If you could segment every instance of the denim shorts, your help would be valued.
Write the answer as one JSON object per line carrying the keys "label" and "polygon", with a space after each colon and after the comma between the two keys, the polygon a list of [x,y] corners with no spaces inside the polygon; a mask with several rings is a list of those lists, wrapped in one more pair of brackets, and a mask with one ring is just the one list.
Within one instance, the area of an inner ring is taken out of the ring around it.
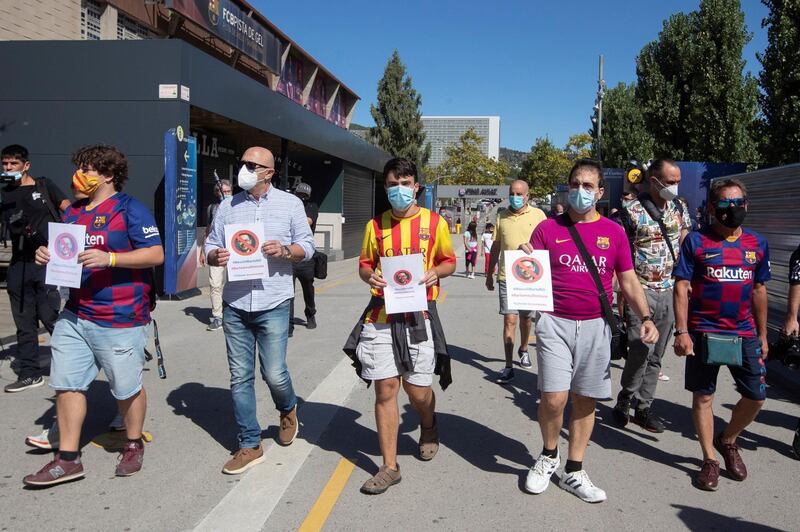
{"label": "denim shorts", "polygon": [[[762,356],[760,339],[742,337],[742,366],[727,366],[741,395],[752,400],[757,401],[766,400],[766,375],[767,369]],[[721,366],[705,364],[701,359],[704,343],[702,333],[693,333],[692,338],[695,348],[695,355],[686,357],[685,372],[685,390],[701,395],[712,395],[716,392],[717,377]]]}
{"label": "denim shorts", "polygon": [[112,395],[118,400],[129,399],[142,389],[142,374],[145,362],[144,350],[147,339],[147,326],[139,326],[126,328],[114,328],[102,327],[92,322],[78,318],[74,313],[64,310],[57,321],[51,340],[52,361],[49,387],[61,391],[85,391],[95,379],[102,368],[109,383]]}

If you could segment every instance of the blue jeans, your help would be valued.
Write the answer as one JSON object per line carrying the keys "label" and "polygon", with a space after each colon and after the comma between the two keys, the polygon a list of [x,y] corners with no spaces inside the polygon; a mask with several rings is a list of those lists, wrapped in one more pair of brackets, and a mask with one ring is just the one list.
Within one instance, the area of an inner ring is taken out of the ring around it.
{"label": "blue jeans", "polygon": [[236,421],[239,426],[239,433],[238,437],[240,448],[254,448],[260,446],[261,436],[261,428],[258,422],[256,412],[256,399],[254,386],[255,374],[255,355],[257,346],[262,378],[267,384],[276,407],[282,413],[290,412],[295,406],[297,402],[286,362],[286,352],[288,339],[290,299],[267,311],[249,312],[237,309],[225,303],[223,311],[223,328],[225,335],[228,361],[231,375],[230,385]]}

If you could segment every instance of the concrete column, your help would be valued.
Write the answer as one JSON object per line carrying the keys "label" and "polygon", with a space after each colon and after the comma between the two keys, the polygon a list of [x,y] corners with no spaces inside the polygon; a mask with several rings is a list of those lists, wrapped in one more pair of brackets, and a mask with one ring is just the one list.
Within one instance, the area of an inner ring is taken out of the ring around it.
{"label": "concrete column", "polygon": [[117,40],[118,16],[118,12],[117,8],[109,4],[106,4],[101,17],[101,40]]}

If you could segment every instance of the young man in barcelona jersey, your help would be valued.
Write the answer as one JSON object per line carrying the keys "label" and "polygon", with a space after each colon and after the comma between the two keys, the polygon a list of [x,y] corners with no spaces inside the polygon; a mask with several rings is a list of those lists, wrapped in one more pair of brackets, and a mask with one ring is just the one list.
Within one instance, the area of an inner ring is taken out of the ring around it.
{"label": "young man in barcelona jersey", "polygon": [[[748,210],[745,185],[736,179],[718,179],[710,187],[708,208],[713,221],[710,227],[689,234],[682,244],[680,262],[674,272],[677,281],[674,294],[675,326],[674,351],[679,356],[686,357],[685,388],[693,393],[692,414],[703,456],[701,468],[694,480],[695,487],[711,491],[718,489],[720,469],[715,450],[722,455],[728,476],[733,480],[742,481],[748,476],[736,442],[738,436],[756,417],[766,399],[767,317],[767,296],[765,283],[771,279],[767,241],[755,232],[741,227]],[[741,397],[733,409],[730,421],[721,432],[715,432],[713,402],[719,368],[717,353],[727,353],[734,348],[742,363],[733,362],[729,368]]]}
{"label": "young man in barcelona jersey", "polygon": [[[164,255],[158,230],[152,214],[141,202],[121,192],[129,174],[126,157],[114,147],[98,145],[81,149],[72,158],[78,169],[73,177],[74,188],[88,197],[74,203],[64,213],[63,222],[86,226],[86,248],[77,257],[83,268],[80,288],[72,288],[64,310],[56,323],[51,342],[52,366],[49,384],[56,392],[56,406],[60,435],[59,450],[51,461],[36,473],[26,476],[23,481],[28,486],[48,486],[84,477],[79,447],[81,429],[87,410],[85,392],[102,368],[124,418],[127,437],[115,475],[130,476],[141,470],[144,452],[142,429],[146,411],[146,395],[141,383],[151,303],[155,297],[151,268],[163,263]],[[50,259],[48,248],[43,246],[36,250],[36,264],[46,265]]]}
{"label": "young man in barcelona jersey", "polygon": [[657,342],[658,332],[652,321],[646,297],[634,271],[629,245],[622,227],[599,214],[595,205],[604,193],[602,168],[595,161],[579,160],[573,166],[569,179],[568,212],[537,225],[528,243],[520,247],[529,254],[534,249],[549,251],[554,302],[554,312],[541,312],[536,324],[539,402],[538,417],[544,448],[527,476],[525,490],[538,495],[546,490],[561,461],[558,446],[567,400],[572,399],[567,462],[559,486],[586,502],[596,503],[606,500],[606,492],[593,484],[583,466],[584,455],[594,426],[596,400],[611,398],[610,360],[612,331],[605,318],[598,288],[570,231],[572,225],[595,266],[609,305],[615,274],[622,292],[640,321],[639,332],[642,342],[649,344]]}
{"label": "young man in barcelona jersey", "polygon": [[[380,494],[401,480],[400,468],[397,461],[397,445],[399,422],[397,398],[401,385],[408,395],[411,405],[420,417],[419,453],[422,460],[432,460],[438,449],[438,428],[435,415],[435,396],[431,387],[434,373],[440,376],[439,383],[443,389],[450,384],[450,360],[447,353],[446,342],[436,308],[440,279],[451,275],[456,267],[456,258],[452,247],[447,221],[439,215],[417,205],[414,199],[419,189],[416,164],[406,159],[396,158],[386,163],[383,174],[385,188],[392,208],[367,223],[359,261],[359,277],[371,287],[372,298],[343,349],[353,360],[357,372],[362,379],[375,384],[375,416],[383,464],[376,475],[363,484],[361,491],[368,494]],[[422,254],[424,265],[424,279],[417,281],[427,286],[428,311],[424,312],[386,315],[382,289],[388,285],[381,273],[380,258],[412,254]]]}

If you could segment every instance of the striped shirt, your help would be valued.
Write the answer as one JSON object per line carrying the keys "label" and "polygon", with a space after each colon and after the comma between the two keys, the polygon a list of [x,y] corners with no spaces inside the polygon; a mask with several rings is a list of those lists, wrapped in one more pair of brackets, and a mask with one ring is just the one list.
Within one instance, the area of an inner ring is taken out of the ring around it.
{"label": "striped shirt", "polygon": [[[207,256],[213,249],[225,247],[225,224],[263,223],[265,240],[277,240],[283,245],[298,244],[305,250],[305,260],[311,260],[315,250],[312,232],[308,224],[304,208],[300,199],[293,195],[270,186],[266,194],[258,199],[244,191],[222,201],[217,210],[213,220],[212,228],[205,242],[204,251]],[[223,301],[237,309],[252,312],[271,310],[294,296],[293,269],[290,261],[280,258],[268,257],[269,276],[263,279],[235,281],[227,281],[223,291]]]}
{"label": "striped shirt", "polygon": [[[380,258],[402,255],[423,254],[425,272],[437,265],[449,262],[455,263],[456,259],[452,246],[447,220],[425,208],[421,208],[416,215],[402,219],[394,217],[391,210],[386,211],[367,223],[361,250],[359,266],[371,268],[380,272]],[[389,317],[385,311],[385,305],[373,310],[365,319],[365,323],[389,323]],[[427,299],[431,301],[437,299],[439,292],[439,282],[438,284],[427,288]],[[383,298],[383,289],[371,288],[372,296]]]}

